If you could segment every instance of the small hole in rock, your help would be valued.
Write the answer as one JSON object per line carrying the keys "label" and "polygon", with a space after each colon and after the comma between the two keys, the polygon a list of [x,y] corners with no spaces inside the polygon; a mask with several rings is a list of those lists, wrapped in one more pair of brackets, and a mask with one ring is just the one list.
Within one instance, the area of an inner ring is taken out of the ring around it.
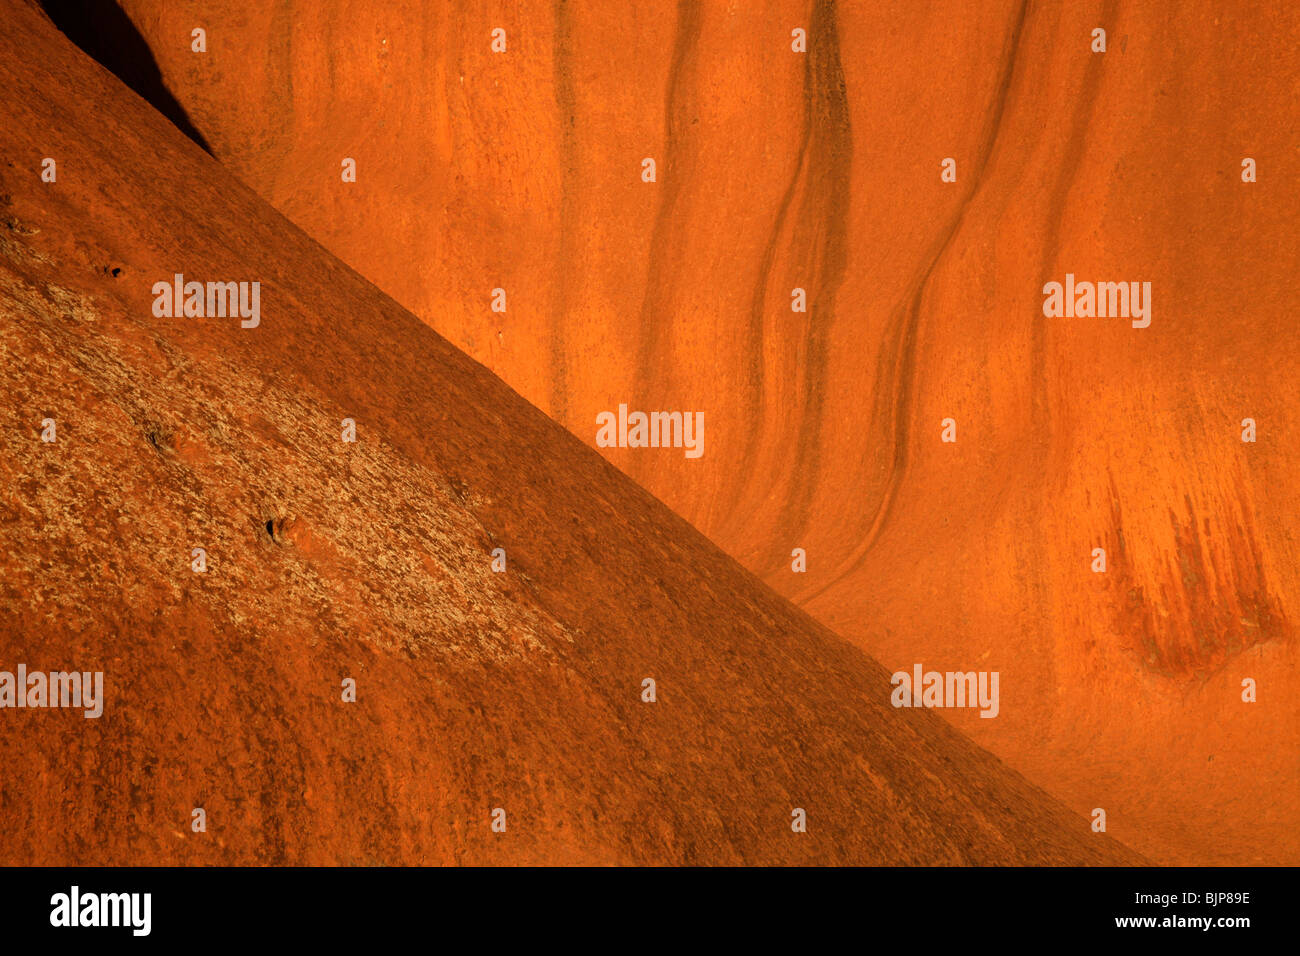
{"label": "small hole in rock", "polygon": [[273,522],[273,519],[268,519],[266,522],[266,531],[273,541],[275,538]]}
{"label": "small hole in rock", "polygon": [[146,439],[152,448],[163,456],[171,454],[173,450],[171,431],[155,422],[146,422],[143,428]]}

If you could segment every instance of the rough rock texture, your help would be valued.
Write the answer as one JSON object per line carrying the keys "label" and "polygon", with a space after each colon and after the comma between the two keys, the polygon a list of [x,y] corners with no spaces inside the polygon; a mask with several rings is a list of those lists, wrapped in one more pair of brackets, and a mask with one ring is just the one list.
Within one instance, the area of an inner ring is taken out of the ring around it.
{"label": "rough rock texture", "polygon": [[[604,863],[1121,863],[1141,860],[926,711],[890,708],[886,671],[781,598],[630,480],[322,248],[79,51],[27,5],[9,1],[0,34],[0,500],[0,668],[104,670],[108,701],[99,720],[64,710],[0,710],[0,864],[593,862]],[[261,326],[244,330],[235,318],[157,318],[150,288],[178,271],[197,281],[261,281]],[[43,156],[58,161],[57,183],[39,181]],[[807,809],[808,833],[790,831],[793,807]],[[192,547],[208,549],[208,571],[191,571]],[[658,702],[641,702],[642,678],[658,680]],[[507,549],[507,572],[488,570],[494,547]],[[356,419],[359,441],[341,442],[341,419]],[[490,832],[492,808],[507,810],[507,832]],[[206,809],[208,832],[190,831],[192,808]],[[344,677],[357,679],[357,702],[340,700]],[[57,421],[57,441],[40,441],[42,419]]]}
{"label": "rough rock texture", "polygon": [[[235,0],[177,5],[122,0],[174,92],[219,159],[296,223],[590,444],[597,412],[618,407],[704,410],[707,452],[695,462],[674,451],[608,450],[607,457],[784,594],[890,666],[1000,670],[1006,700],[996,721],[956,713],[956,724],[1080,812],[1106,807],[1114,833],[1161,860],[1187,863],[1300,862],[1300,710],[1294,623],[1298,610],[1297,345],[1291,308],[1300,297],[1298,114],[1294,107],[1300,8],[1287,0],[1255,4],[985,0],[960,4],[804,2],[726,3],[287,2],[255,9]],[[1154,322],[1141,330],[1120,319],[1042,317],[1042,285],[1069,272],[1089,281],[1151,281]],[[208,29],[208,53],[189,51],[193,27]],[[808,551],[807,574],[790,573],[792,547]],[[341,158],[357,159],[358,182],[341,183]],[[958,443],[940,443],[941,420],[956,419]],[[790,51],[793,28],[808,30],[808,53]],[[1259,682],[1259,703],[1241,703],[1245,677]],[[1242,158],[1258,161],[1258,183],[1241,182]],[[1239,441],[1243,418],[1258,422],[1258,443]],[[642,158],[657,159],[658,182],[641,182]],[[1107,574],[1090,572],[1095,547],[1108,550]],[[807,290],[809,312],[790,311],[793,288]],[[509,293],[504,316],[488,308],[496,287]],[[957,160],[957,182],[940,182],[943,158]],[[494,27],[506,29],[507,52],[490,51]],[[1091,52],[1096,27],[1107,30],[1107,52]]]}

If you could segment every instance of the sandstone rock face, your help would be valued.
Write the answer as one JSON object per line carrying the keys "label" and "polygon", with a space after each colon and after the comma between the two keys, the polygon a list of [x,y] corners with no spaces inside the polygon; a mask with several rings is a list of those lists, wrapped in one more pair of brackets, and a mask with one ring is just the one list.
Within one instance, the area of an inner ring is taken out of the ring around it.
{"label": "sandstone rock face", "polygon": [[[345,863],[1122,863],[1142,861],[926,710],[891,708],[888,672],[768,588],[642,489],[295,227],[23,4],[6,4],[0,42],[0,388],[0,669],[103,671],[104,714],[88,719],[66,709],[0,709],[2,864]],[[194,281],[260,282],[256,327],[236,317],[159,315],[154,285],[179,273]],[[57,180],[41,181],[42,157],[56,160]],[[792,832],[792,810],[807,811],[807,833]],[[657,701],[642,700],[644,678],[657,681]],[[206,833],[191,828],[195,808],[206,811]],[[193,548],[206,550],[206,570],[193,571]],[[491,570],[494,549],[506,551],[506,571]],[[343,419],[355,422],[357,441],[343,442]],[[505,832],[490,828],[495,809],[505,810]]]}
{"label": "sandstone rock face", "polygon": [[[122,2],[157,58],[164,79],[221,161],[319,241],[591,445],[598,413],[618,407],[704,410],[708,429],[704,457],[629,448],[602,453],[765,580],[893,668],[999,669],[1009,697],[997,721],[956,713],[956,725],[1083,813],[1102,805],[1126,840],[1165,862],[1300,862],[1300,723],[1293,623],[1297,615],[1296,340],[1288,305],[1298,299],[1295,4],[1046,3],[1005,0],[931,6],[909,2],[634,3],[286,3],[254,12],[233,0],[177,7],[152,0]],[[1044,317],[1043,285],[1078,279],[1152,283],[1152,324],[1139,330],[1122,318]],[[187,38],[196,24],[209,29],[208,54],[193,55]],[[357,160],[357,183],[341,183],[342,158]],[[794,547],[807,550],[807,573],[790,572]],[[1259,423],[1257,443],[1240,441],[1245,418]],[[1245,678],[1261,688],[1255,705],[1240,700]],[[642,159],[656,159],[656,182],[641,181]],[[1091,571],[1093,549],[1106,550],[1107,572]],[[497,287],[509,294],[504,314],[489,308]],[[808,311],[792,312],[792,290],[805,290]],[[806,53],[792,50],[792,30],[806,30]],[[1242,182],[1244,159],[1256,161],[1257,182]],[[955,160],[955,182],[940,178],[943,160]],[[950,417],[958,442],[939,440]]]}

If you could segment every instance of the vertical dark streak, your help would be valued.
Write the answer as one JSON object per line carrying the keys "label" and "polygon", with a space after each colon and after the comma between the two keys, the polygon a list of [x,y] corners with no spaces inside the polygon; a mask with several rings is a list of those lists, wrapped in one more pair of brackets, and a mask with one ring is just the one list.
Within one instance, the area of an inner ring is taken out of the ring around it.
{"label": "vertical dark streak", "polygon": [[806,528],[820,472],[820,445],[826,399],[829,332],[834,319],[837,297],[847,265],[847,239],[853,145],[846,82],[840,57],[836,0],[817,0],[811,23],[809,61],[805,77],[805,95],[810,123],[809,147],[806,160],[808,188],[801,205],[800,222],[809,225],[820,222],[821,230],[807,250],[809,273],[820,263],[810,305],[806,335],[806,356],[795,457],[802,471],[785,503],[778,529],[793,540],[798,539]]}
{"label": "vertical dark streak", "polygon": [[576,100],[571,76],[570,53],[572,42],[572,24],[566,0],[554,0],[555,35],[553,49],[554,86],[560,133],[561,193],[559,215],[559,246],[557,251],[555,293],[549,324],[549,346],[551,374],[550,414],[553,419],[567,426],[567,383],[565,325],[570,296],[569,276],[574,268],[574,221],[577,213],[574,193],[576,186]]}
{"label": "vertical dark streak", "polygon": [[965,216],[982,183],[986,168],[996,146],[1015,73],[1016,61],[1027,16],[1028,0],[1022,1],[1007,43],[990,117],[984,128],[969,186],[952,221],[933,244],[905,302],[891,319],[880,354],[869,435],[885,439],[884,477],[870,524],[861,542],[819,589],[800,598],[804,603],[820,595],[861,566],[888,519],[906,470],[911,408],[916,374],[916,341],[923,297],[935,269],[962,226]]}
{"label": "vertical dark streak", "polygon": [[[744,385],[745,390],[746,420],[749,424],[745,445],[740,461],[751,462],[763,433],[766,408],[765,391],[765,343],[764,332],[766,296],[777,248],[798,186],[804,176],[811,133],[811,108],[806,106],[799,146],[791,178],[782,196],[760,263],[752,296],[744,353],[750,373]],[[810,80],[811,66],[805,65],[805,93]],[[760,477],[750,474],[747,478]]]}
{"label": "vertical dark streak", "polygon": [[[1075,119],[1065,149],[1062,163],[1055,187],[1051,191],[1047,220],[1049,233],[1045,247],[1044,272],[1039,288],[1047,281],[1044,277],[1056,261],[1059,248],[1061,220],[1071,184],[1076,176],[1083,157],[1083,141],[1098,94],[1103,71],[1105,54],[1089,54],[1090,58],[1081,92],[1076,99]],[[1046,381],[1045,322],[1035,320],[1031,348],[1031,366],[1035,373],[1031,398],[1031,407],[1035,421],[1050,422]],[[1099,21],[1109,30],[1115,19],[1118,0],[1107,0]]]}
{"label": "vertical dark streak", "polygon": [[698,0],[679,0],[676,32],[665,96],[665,142],[661,162],[657,163],[657,183],[662,195],[652,234],[647,280],[638,322],[639,342],[634,373],[635,389],[638,395],[642,393],[648,374],[661,356],[664,330],[673,318],[665,312],[667,285],[674,280],[675,260],[671,240],[676,208],[681,189],[684,164],[676,161],[679,144],[677,126],[690,124],[679,121],[680,100],[686,83],[684,75],[695,51],[700,32],[700,9]]}

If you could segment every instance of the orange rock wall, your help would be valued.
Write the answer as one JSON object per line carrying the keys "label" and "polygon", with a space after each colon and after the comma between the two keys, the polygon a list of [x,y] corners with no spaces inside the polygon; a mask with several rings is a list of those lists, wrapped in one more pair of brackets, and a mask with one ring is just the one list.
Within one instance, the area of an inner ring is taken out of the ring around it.
{"label": "orange rock wall", "polygon": [[[1298,299],[1296,51],[1300,14],[1294,5],[1142,2],[796,3],[193,3],[123,0],[169,86],[220,160],[303,229],[591,445],[597,413],[618,408],[704,410],[706,451],[699,461],[669,450],[603,450],[605,456],[783,593],[893,668],[999,669],[1006,700],[997,720],[950,712],[955,725],[1080,812],[1106,807],[1114,833],[1163,862],[1300,862],[1300,725],[1293,622],[1297,615],[1296,344],[1291,304]],[[1152,325],[1142,330],[1119,318],[1044,318],[1042,286],[1069,273],[1086,280],[1152,282]],[[192,27],[208,30],[208,53],[190,52]],[[1243,677],[1259,682],[1258,704],[1240,701]],[[807,549],[808,573],[790,572],[792,548]],[[342,158],[357,159],[357,183],[340,182]],[[1242,158],[1257,160],[1258,183],[1241,182]],[[1256,444],[1239,440],[1244,417],[1259,423]],[[1107,549],[1107,573],[1090,571],[1095,547]],[[806,289],[808,312],[791,312],[793,288]],[[943,419],[956,420],[957,443],[939,441]],[[793,28],[807,30],[807,53],[791,51]],[[640,180],[643,158],[657,160],[657,182]],[[507,312],[490,311],[494,288],[507,290]],[[956,159],[956,182],[941,182],[940,162]],[[1090,50],[1096,27],[1108,32],[1105,53]],[[506,52],[490,50],[495,27],[506,30]]]}

